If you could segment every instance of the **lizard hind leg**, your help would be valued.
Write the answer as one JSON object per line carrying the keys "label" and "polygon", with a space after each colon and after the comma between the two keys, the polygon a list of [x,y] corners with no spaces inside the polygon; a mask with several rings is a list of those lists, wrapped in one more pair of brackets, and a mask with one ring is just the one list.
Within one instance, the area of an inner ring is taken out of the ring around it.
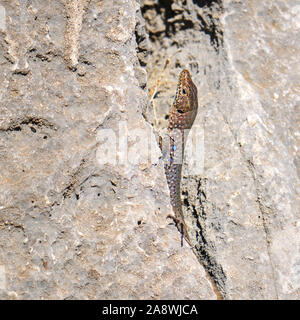
{"label": "lizard hind leg", "polygon": [[189,245],[191,245],[190,242],[188,234],[184,224],[181,219],[179,219],[175,216],[170,214],[166,217],[173,220],[178,230],[181,234],[181,247],[183,247],[183,238],[185,238]]}

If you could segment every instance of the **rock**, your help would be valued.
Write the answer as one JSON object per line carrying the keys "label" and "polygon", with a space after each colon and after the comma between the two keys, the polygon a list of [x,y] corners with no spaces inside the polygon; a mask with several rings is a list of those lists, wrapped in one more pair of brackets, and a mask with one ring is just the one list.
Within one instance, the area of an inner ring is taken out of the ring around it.
{"label": "rock", "polygon": [[[172,2],[152,0],[125,2],[73,0],[45,2],[33,0],[29,6],[21,0],[0,2],[0,95],[1,99],[0,142],[0,298],[6,299],[299,299],[300,290],[299,223],[297,131],[299,30],[299,9],[296,4],[280,1],[180,1]],[[185,244],[180,247],[180,233],[167,217],[171,212],[169,197],[157,136],[166,126],[169,109],[175,95],[178,74],[182,68],[188,68],[198,88],[199,113],[189,139],[182,183],[182,196],[185,215],[196,254]]]}
{"label": "rock", "polygon": [[159,10],[167,21],[168,28],[164,34],[157,34],[150,29],[150,49],[153,53],[147,64],[149,78],[148,83],[150,92],[158,92],[152,102],[158,115],[157,129],[166,128],[168,110],[176,91],[176,78],[182,68],[188,68],[192,73],[193,81],[197,84],[200,108],[193,130],[203,136],[197,139],[198,153],[191,151],[194,158],[185,161],[200,163],[196,171],[185,164],[182,193],[186,219],[190,226],[191,234],[198,251],[199,259],[214,280],[223,297],[230,299],[299,299],[300,278],[299,269],[299,202],[297,192],[299,185],[297,170],[297,105],[299,100],[296,87],[300,80],[297,76],[299,50],[298,29],[299,11],[297,5],[280,1],[223,1],[178,1],[185,9],[181,19],[176,19],[177,12],[167,3]]}
{"label": "rock", "polygon": [[[139,3],[102,1],[74,1],[32,2],[30,8],[23,1],[1,2],[0,13],[5,13],[5,23],[1,20],[1,110],[0,133],[1,142],[0,217],[0,280],[1,299],[215,299],[215,294],[204,270],[188,246],[180,248],[180,236],[167,217],[171,210],[165,178],[153,129],[145,119],[149,102],[145,88],[145,70],[139,66],[136,51],[135,27],[142,24]],[[135,161],[146,144],[138,140],[140,132],[147,134],[157,158],[153,163]],[[130,148],[118,151],[118,162],[114,163],[116,154],[105,160],[105,133],[108,138],[123,143],[128,139]],[[125,161],[126,151],[131,162]]]}

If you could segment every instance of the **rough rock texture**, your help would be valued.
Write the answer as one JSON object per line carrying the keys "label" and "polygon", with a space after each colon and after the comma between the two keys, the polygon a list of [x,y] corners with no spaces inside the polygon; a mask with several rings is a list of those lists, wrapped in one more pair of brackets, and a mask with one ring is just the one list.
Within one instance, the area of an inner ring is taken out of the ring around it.
{"label": "rough rock texture", "polygon": [[195,242],[200,260],[214,280],[222,296],[229,299],[300,299],[300,211],[297,187],[299,191],[299,178],[297,174],[297,115],[299,104],[299,20],[300,4],[283,1],[176,1],[144,1],[143,11],[149,32],[151,56],[148,61],[149,87],[158,120],[156,124],[159,129],[166,127],[168,109],[173,97],[168,92],[175,92],[175,77],[183,67],[190,69],[198,89],[200,110],[193,130],[203,130],[203,169],[191,174],[189,167],[185,166],[185,176],[183,180],[183,194],[186,218],[190,225],[191,235]]}
{"label": "rough rock texture", "polygon": [[[131,1],[85,0],[43,1],[0,0],[0,223],[0,299],[214,299],[222,297],[229,299],[300,299],[300,233],[297,159],[297,108],[299,104],[299,3],[282,1],[207,1],[195,0],[177,1],[157,0]],[[197,257],[187,245],[181,248],[179,233],[166,217],[171,211],[168,190],[155,134],[166,126],[167,114],[175,94],[177,73],[184,67],[189,69],[198,88],[200,110],[193,130],[202,134],[201,153],[204,165],[195,173],[188,165],[184,166],[183,192],[184,208],[191,235],[197,249]],[[148,144],[154,156],[151,163],[143,151]],[[104,163],[106,154],[117,151],[117,157],[111,154],[110,163]],[[125,145],[128,139],[128,150],[120,147]]]}
{"label": "rough rock texture", "polygon": [[135,27],[141,29],[140,6],[130,1],[1,1],[1,10],[5,12],[5,24],[1,31],[1,111],[0,134],[1,139],[0,220],[0,264],[5,275],[5,286],[2,280],[1,297],[17,299],[79,299],[133,298],[138,299],[214,299],[215,295],[203,268],[187,246],[180,248],[180,235],[165,217],[171,212],[162,163],[158,162],[102,164],[103,152],[102,144],[104,129],[112,129],[118,139],[128,135],[129,145],[128,155],[131,159],[141,155],[134,152],[133,146],[138,143],[134,129],[142,129],[149,133],[153,130],[143,116],[149,102],[146,91],[141,88],[146,82],[145,72],[139,65],[136,53]]}

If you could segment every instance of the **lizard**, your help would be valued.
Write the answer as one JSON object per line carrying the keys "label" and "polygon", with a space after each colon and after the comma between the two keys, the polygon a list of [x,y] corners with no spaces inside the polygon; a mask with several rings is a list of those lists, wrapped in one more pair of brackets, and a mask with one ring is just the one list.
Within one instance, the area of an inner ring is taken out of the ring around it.
{"label": "lizard", "polygon": [[[191,243],[184,220],[180,194],[180,189],[182,166],[184,155],[184,149],[188,133],[192,126],[196,117],[198,108],[198,103],[197,88],[193,82],[190,74],[188,70],[184,69],[180,73],[178,82],[176,95],[170,113],[168,124],[168,131],[169,143],[168,156],[164,166],[168,185],[170,192],[170,199],[174,215],[169,215],[167,216],[173,219],[181,235],[181,246],[183,246],[183,237],[185,239],[192,249],[199,261],[201,262],[201,258],[196,248]],[[218,300],[223,300],[223,296],[207,269],[205,268],[208,277]],[[162,150],[162,138],[160,138],[160,144]],[[178,154],[176,155],[177,150],[182,151]]]}
{"label": "lizard", "polygon": [[182,166],[184,155],[184,149],[188,133],[192,126],[197,114],[198,106],[197,88],[193,82],[190,74],[188,70],[185,69],[180,72],[175,99],[170,111],[168,122],[169,152],[164,167],[170,194],[171,205],[174,213],[174,215],[167,216],[173,219],[181,235],[181,247],[183,244],[183,239],[184,237],[190,246],[191,244],[184,219],[181,202],[180,189]]}

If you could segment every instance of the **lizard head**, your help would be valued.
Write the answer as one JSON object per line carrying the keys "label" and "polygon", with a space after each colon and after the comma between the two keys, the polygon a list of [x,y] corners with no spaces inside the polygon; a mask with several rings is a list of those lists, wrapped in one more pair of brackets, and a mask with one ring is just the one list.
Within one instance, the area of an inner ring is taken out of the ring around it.
{"label": "lizard head", "polygon": [[176,111],[180,114],[184,114],[184,113],[193,111],[197,111],[198,106],[197,89],[191,78],[191,76],[188,70],[185,69],[181,71],[179,78],[174,104]]}

